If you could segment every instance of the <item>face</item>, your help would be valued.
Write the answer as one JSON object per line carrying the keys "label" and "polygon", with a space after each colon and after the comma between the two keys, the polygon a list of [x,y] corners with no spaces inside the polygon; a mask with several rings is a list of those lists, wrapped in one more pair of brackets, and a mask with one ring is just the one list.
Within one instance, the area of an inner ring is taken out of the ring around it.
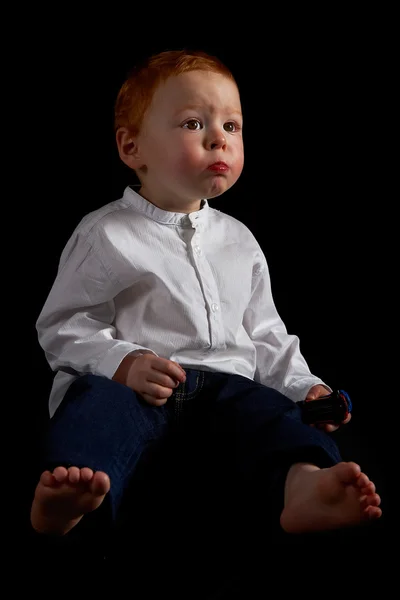
{"label": "face", "polygon": [[206,71],[193,71],[171,77],[157,88],[143,122],[141,130],[136,139],[136,152],[140,162],[141,194],[150,201],[161,208],[175,212],[189,212],[200,209],[200,199],[216,197],[228,190],[238,179],[243,167],[242,117],[239,93],[236,84],[224,75]]}

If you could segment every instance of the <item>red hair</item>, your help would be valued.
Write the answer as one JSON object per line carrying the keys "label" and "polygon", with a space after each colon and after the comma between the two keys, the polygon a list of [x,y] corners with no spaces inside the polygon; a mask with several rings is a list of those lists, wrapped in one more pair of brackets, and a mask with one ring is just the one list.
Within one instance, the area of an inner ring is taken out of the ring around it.
{"label": "red hair", "polygon": [[123,84],[118,94],[115,105],[114,120],[115,130],[125,126],[132,135],[137,135],[140,130],[145,113],[150,105],[155,91],[159,84],[172,76],[195,70],[204,70],[219,73],[235,81],[231,72],[219,59],[204,52],[199,51],[173,50],[162,52],[152,56],[132,70]]}

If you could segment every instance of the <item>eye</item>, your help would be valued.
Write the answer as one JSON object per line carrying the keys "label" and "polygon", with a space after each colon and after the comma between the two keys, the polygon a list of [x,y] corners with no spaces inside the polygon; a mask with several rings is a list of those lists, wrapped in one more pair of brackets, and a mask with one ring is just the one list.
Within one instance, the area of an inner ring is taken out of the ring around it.
{"label": "eye", "polygon": [[224,124],[224,127],[225,131],[233,133],[237,131],[238,131],[239,127],[235,122],[228,122]]}
{"label": "eye", "polygon": [[190,120],[186,122],[183,126],[183,127],[193,131],[200,130],[202,127],[202,125],[198,119],[190,119]]}

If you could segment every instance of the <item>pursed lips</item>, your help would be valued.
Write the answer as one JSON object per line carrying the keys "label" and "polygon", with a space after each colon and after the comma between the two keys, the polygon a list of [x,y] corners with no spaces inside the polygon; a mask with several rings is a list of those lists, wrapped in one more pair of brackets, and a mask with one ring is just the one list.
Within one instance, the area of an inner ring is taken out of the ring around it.
{"label": "pursed lips", "polygon": [[225,172],[229,170],[229,166],[224,162],[222,161],[218,161],[208,166],[207,169],[212,171],[219,172]]}

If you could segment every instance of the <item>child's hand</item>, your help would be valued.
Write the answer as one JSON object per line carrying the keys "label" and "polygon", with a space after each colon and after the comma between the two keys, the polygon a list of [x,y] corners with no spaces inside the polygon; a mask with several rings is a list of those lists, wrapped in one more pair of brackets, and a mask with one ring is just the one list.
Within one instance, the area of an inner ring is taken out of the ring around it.
{"label": "child's hand", "polygon": [[180,383],[186,381],[186,376],[185,371],[176,363],[170,360],[155,356],[149,353],[135,357],[131,357],[133,361],[128,370],[125,384],[143,397],[145,401],[154,406],[160,406],[166,403],[167,399],[172,395],[173,391]]}
{"label": "child's hand", "polygon": [[[316,385],[311,388],[308,393],[306,400],[315,400],[322,396],[326,396],[329,392],[324,386],[320,385]],[[323,429],[327,432],[330,433],[337,430],[340,425],[326,424],[318,425],[316,426]],[[347,417],[341,424],[347,424],[351,419],[351,413]],[[315,425],[310,425],[313,426]]]}

